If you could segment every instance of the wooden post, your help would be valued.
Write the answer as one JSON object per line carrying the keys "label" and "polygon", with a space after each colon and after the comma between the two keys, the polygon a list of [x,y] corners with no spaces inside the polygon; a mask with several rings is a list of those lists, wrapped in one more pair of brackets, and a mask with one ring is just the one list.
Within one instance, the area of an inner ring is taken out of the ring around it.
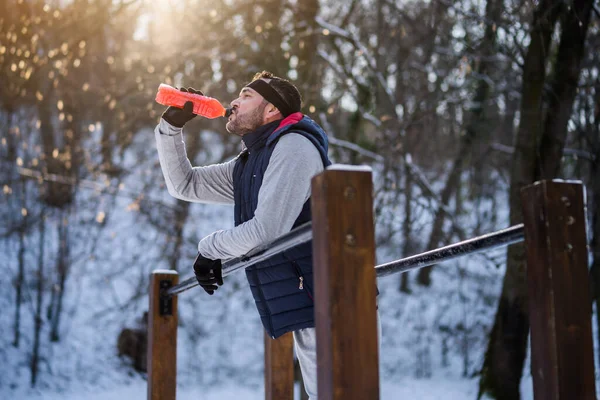
{"label": "wooden post", "polygon": [[287,333],[276,339],[272,339],[267,333],[264,334],[265,352],[265,400],[293,400],[294,379],[293,350],[293,340],[292,333]]}
{"label": "wooden post", "polygon": [[536,400],[596,399],[591,320],[591,306],[589,289],[584,190],[580,183],[557,181],[543,181],[524,188],[521,193],[523,208],[528,275],[529,310],[531,325],[532,371],[534,394]]}
{"label": "wooden post", "polygon": [[172,270],[157,270],[152,273],[150,285],[150,296],[148,330],[148,400],[176,400],[176,363],[177,329],[178,318],[177,313],[177,295],[169,298],[161,298],[161,290],[176,285],[179,277],[177,272]]}
{"label": "wooden post", "polygon": [[313,178],[311,200],[313,232],[315,305],[318,363],[318,400],[379,400],[378,350],[376,301],[375,251],[371,172],[369,168],[349,167],[345,168],[331,168]]}

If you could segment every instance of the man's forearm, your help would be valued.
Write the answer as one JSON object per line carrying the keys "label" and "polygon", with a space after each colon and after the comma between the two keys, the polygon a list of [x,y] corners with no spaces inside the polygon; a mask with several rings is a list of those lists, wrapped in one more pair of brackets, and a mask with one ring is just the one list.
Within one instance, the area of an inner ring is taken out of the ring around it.
{"label": "man's forearm", "polygon": [[227,163],[193,168],[188,158],[182,136],[182,129],[174,127],[162,119],[155,130],[155,138],[161,167],[169,193],[173,196],[182,200],[198,202],[233,204],[233,188],[232,175],[234,164],[233,160]]}

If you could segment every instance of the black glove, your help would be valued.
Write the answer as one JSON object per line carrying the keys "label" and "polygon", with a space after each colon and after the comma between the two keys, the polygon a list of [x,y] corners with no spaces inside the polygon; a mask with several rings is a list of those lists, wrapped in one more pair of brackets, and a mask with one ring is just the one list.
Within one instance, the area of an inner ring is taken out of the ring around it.
{"label": "black glove", "polygon": [[210,296],[217,290],[219,286],[223,285],[222,268],[221,260],[212,260],[205,257],[198,253],[197,257],[194,263],[194,273],[199,284]]}
{"label": "black glove", "polygon": [[[163,114],[162,113],[162,118],[170,124],[176,127],[181,128],[189,121],[197,116],[192,112],[193,108],[193,103],[189,101],[185,103],[183,108],[179,108],[171,106],[167,108]],[[190,88],[180,88],[180,91],[203,95],[201,91]]]}

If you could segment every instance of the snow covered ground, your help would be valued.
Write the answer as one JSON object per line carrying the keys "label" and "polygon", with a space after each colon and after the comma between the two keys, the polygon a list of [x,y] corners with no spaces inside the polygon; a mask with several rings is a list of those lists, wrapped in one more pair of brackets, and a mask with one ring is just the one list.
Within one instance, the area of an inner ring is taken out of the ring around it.
{"label": "snow covered ground", "polygon": [[[477,380],[460,380],[444,378],[434,379],[400,379],[396,382],[384,382],[381,386],[381,400],[400,400],[404,399],[419,400],[433,400],[444,399],[448,400],[461,399],[475,399],[477,394]],[[58,393],[14,393],[15,399],[30,400],[113,400],[117,399],[146,400],[146,382],[139,381],[134,384],[100,392],[93,390],[82,389],[76,392]],[[177,400],[238,400],[242,399],[249,400],[264,400],[264,388],[257,388],[241,387],[234,384],[218,388],[202,388],[198,387],[178,388],[177,395]],[[531,379],[524,379],[522,387],[522,400],[532,400]],[[295,398],[299,398],[298,392]]]}

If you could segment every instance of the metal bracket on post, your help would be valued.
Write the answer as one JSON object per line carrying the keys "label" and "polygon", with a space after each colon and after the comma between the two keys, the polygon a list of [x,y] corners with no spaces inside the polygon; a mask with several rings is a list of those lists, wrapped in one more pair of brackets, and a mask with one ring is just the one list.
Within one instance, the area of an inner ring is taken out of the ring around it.
{"label": "metal bracket on post", "polygon": [[160,290],[161,294],[160,299],[160,315],[172,315],[172,297],[165,294],[166,290],[172,286],[172,280],[160,280]]}

